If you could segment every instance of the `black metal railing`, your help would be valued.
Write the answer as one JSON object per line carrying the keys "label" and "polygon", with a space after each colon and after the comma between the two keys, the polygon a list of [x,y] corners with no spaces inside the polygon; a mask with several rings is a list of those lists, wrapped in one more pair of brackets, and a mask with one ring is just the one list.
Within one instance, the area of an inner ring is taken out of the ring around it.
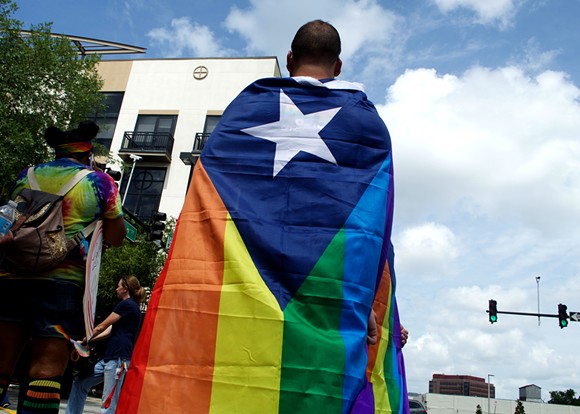
{"label": "black metal railing", "polygon": [[170,158],[174,143],[174,138],[172,134],[168,133],[145,132],[131,131],[125,131],[123,142],[119,152],[136,152],[141,153],[164,154]]}
{"label": "black metal railing", "polygon": [[192,152],[195,153],[200,153],[203,149],[211,133],[196,133],[193,147]]}

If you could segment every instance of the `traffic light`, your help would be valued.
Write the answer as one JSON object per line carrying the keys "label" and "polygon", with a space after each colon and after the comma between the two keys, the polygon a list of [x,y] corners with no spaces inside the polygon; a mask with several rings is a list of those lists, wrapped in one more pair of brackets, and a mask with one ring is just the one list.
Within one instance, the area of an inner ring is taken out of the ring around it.
{"label": "traffic light", "polygon": [[167,217],[166,213],[160,212],[158,211],[153,213],[151,222],[150,231],[150,240],[161,240],[163,237],[163,231],[165,227],[165,221]]}
{"label": "traffic light", "polygon": [[489,307],[488,311],[489,315],[489,320],[491,324],[497,322],[497,301],[493,300],[489,300]]}
{"label": "traffic light", "polygon": [[558,313],[559,325],[561,329],[568,326],[568,321],[567,306],[563,304],[559,304],[558,307]]}

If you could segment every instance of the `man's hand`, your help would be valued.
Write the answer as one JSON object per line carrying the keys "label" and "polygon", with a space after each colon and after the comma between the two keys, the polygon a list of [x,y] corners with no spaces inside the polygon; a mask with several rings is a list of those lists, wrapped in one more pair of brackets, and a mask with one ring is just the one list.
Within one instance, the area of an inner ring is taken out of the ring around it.
{"label": "man's hand", "polygon": [[378,331],[376,321],[376,315],[374,311],[371,311],[368,322],[367,337],[367,343],[368,345],[372,345],[376,344],[378,337]]}
{"label": "man's hand", "polygon": [[407,342],[409,333],[407,329],[402,325],[401,326],[401,347],[404,347]]}

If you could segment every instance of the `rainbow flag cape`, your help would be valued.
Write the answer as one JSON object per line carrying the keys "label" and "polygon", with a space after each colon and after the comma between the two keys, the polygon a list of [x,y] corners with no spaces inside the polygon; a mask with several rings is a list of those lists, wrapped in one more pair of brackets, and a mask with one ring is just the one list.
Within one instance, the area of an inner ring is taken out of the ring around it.
{"label": "rainbow flag cape", "polygon": [[[408,413],[402,356],[400,352],[400,328],[394,296],[395,286],[390,238],[393,209],[393,181],[390,137],[384,124],[359,85],[335,80],[325,83],[309,78],[270,78],[253,82],[229,105],[203,151],[195,169],[165,267],[155,285],[118,406],[119,413],[325,413]],[[368,319],[374,307],[381,337],[376,345],[366,346]]]}

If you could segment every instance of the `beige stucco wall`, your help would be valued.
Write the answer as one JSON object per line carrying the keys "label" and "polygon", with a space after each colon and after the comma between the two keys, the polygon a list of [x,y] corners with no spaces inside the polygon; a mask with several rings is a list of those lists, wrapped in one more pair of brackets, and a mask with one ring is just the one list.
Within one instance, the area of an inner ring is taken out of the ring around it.
{"label": "beige stucco wall", "polygon": [[99,74],[104,81],[104,84],[101,90],[104,92],[118,92],[125,91],[127,86],[128,80],[130,75],[133,62],[132,60],[125,60],[121,61],[100,61],[97,68]]}

